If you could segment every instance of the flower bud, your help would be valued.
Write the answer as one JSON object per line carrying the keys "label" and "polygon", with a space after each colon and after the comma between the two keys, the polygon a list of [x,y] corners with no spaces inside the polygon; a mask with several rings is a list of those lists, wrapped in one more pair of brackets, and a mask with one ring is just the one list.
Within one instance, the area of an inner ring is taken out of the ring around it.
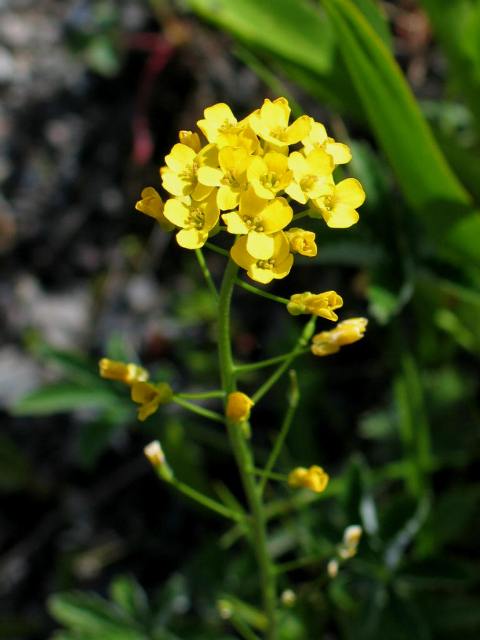
{"label": "flower bud", "polygon": [[228,395],[226,409],[226,415],[228,419],[237,422],[243,422],[249,419],[251,407],[254,405],[253,401],[245,394],[236,390]]}
{"label": "flower bud", "polygon": [[134,382],[143,382],[148,380],[149,375],[147,371],[142,367],[132,363],[125,363],[108,359],[109,358],[102,358],[99,362],[99,371],[102,378],[119,381],[131,386]]}
{"label": "flower bud", "polygon": [[329,291],[318,294],[314,294],[309,292],[294,294],[290,297],[290,301],[287,305],[287,309],[292,315],[307,314],[313,315],[334,321],[338,320],[338,315],[333,311],[343,306],[343,299],[334,291]]}
{"label": "flower bud", "polygon": [[167,231],[173,230],[174,226],[164,217],[164,204],[162,199],[158,192],[152,187],[147,187],[142,190],[140,200],[136,202],[135,209],[157,220],[162,227]]}
{"label": "flower bud", "polygon": [[315,335],[312,340],[311,350],[314,355],[319,356],[326,356],[338,352],[341,347],[355,342],[363,338],[368,322],[366,318],[359,317],[349,319],[339,323],[335,328],[329,331],[325,331]]}
{"label": "flower bud", "polygon": [[327,572],[330,578],[334,579],[338,574],[339,568],[339,564],[337,560],[336,559],[332,559],[328,562],[327,567]]}
{"label": "flower bud", "polygon": [[166,460],[163,450],[159,441],[153,441],[144,448],[144,453],[149,462],[150,462],[159,476],[165,481],[170,482],[173,478],[173,473]]}
{"label": "flower bud", "polygon": [[286,231],[287,238],[290,244],[290,249],[292,253],[297,253],[309,257],[315,257],[317,254],[317,246],[315,242],[315,232],[309,231],[299,228],[291,228]]}
{"label": "flower bud", "polygon": [[288,484],[295,488],[304,487],[302,488],[307,488],[317,493],[323,492],[328,484],[329,478],[328,474],[319,466],[313,465],[308,469],[303,467],[299,467],[290,472],[288,479]]}

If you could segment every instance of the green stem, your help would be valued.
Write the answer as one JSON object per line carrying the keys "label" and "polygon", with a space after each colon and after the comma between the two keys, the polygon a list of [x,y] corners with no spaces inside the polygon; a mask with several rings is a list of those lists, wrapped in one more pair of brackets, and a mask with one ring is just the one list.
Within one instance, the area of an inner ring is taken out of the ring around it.
{"label": "green stem", "polygon": [[247,291],[259,296],[285,305],[290,302],[288,299],[269,293],[244,281],[236,277],[235,284]]}
{"label": "green stem", "polygon": [[267,367],[272,366],[276,364],[281,363],[290,358],[295,350],[295,358],[306,353],[310,352],[310,348],[305,348],[299,351],[296,346],[294,350],[282,355],[277,356],[272,358],[263,360],[256,363],[241,365],[235,365],[235,372],[238,374],[245,373]]}
{"label": "green stem", "polygon": [[[259,566],[263,603],[268,623],[266,634],[267,640],[276,640],[276,595],[275,574],[268,554],[265,515],[259,489],[253,477],[247,470],[254,467],[252,455],[241,429],[237,423],[227,420],[226,425],[241,478],[251,512],[252,538],[254,548]],[[223,278],[220,294],[218,317],[218,340],[219,362],[223,388],[227,395],[236,389],[236,384],[234,367],[231,349],[230,328],[230,304],[238,268],[233,261],[229,260]]]}
{"label": "green stem", "polygon": [[230,253],[226,250],[210,242],[206,242],[204,246],[213,251],[223,256],[228,257]]}
{"label": "green stem", "polygon": [[281,482],[286,482],[288,478],[287,475],[283,474],[256,468],[250,470],[251,473],[257,476],[259,476],[263,479],[270,479],[275,480]]}
{"label": "green stem", "polygon": [[222,398],[226,397],[224,391],[220,390],[213,390],[215,391],[201,392],[191,392],[193,393],[187,392],[177,393],[175,397],[185,399],[201,399]]}
{"label": "green stem", "polygon": [[199,265],[208,287],[213,295],[215,300],[218,300],[218,293],[216,287],[209,270],[204,257],[203,253],[201,249],[196,249],[195,252],[197,259]]}
{"label": "green stem", "polygon": [[173,402],[194,413],[201,416],[217,422],[224,423],[224,417],[218,413],[205,408],[190,402],[182,398],[175,394],[172,399]]}
{"label": "green stem", "polygon": [[241,514],[235,512],[209,497],[196,490],[182,482],[174,478],[170,482],[176,489],[185,495],[220,515],[228,519],[238,522],[242,522],[243,518]]}
{"label": "green stem", "polygon": [[265,474],[260,483],[260,492],[263,494],[268,478],[279,456],[284,443],[289,431],[299,400],[299,392],[295,371],[290,371],[290,376],[291,386],[288,398],[288,407],[280,430],[277,437],[273,448],[265,466]]}
{"label": "green stem", "polygon": [[257,403],[271,388],[288,368],[295,358],[304,351],[312,336],[315,330],[316,316],[312,316],[305,326],[303,331],[298,340],[296,345],[290,354],[265,382],[260,387],[251,398],[254,403]]}
{"label": "green stem", "polygon": [[233,616],[230,621],[230,622],[237,632],[242,636],[243,640],[260,640],[259,636],[255,633],[253,631],[248,625],[237,617]]}

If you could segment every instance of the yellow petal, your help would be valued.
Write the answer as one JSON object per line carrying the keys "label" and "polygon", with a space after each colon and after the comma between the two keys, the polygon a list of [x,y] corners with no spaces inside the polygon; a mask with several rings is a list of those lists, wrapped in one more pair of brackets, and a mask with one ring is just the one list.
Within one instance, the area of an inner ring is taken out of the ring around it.
{"label": "yellow petal", "polygon": [[197,154],[200,150],[201,146],[200,138],[198,134],[190,131],[182,130],[179,133],[179,142],[193,149]]}
{"label": "yellow petal", "polygon": [[327,133],[325,127],[322,123],[316,122],[312,122],[311,129],[307,137],[302,139],[302,143],[306,146],[310,145],[313,146],[318,145],[322,145],[327,139]]}
{"label": "yellow petal", "polygon": [[243,237],[238,238],[230,250],[230,254],[235,263],[244,269],[248,270],[252,264],[257,261],[247,252],[246,245],[247,240],[246,236],[241,236]]}
{"label": "yellow petal", "polygon": [[232,234],[239,235],[248,234],[249,228],[242,219],[236,210],[235,212],[227,213],[222,215],[222,219],[227,226],[227,231]]}
{"label": "yellow petal", "polygon": [[247,191],[242,193],[240,197],[240,201],[239,205],[240,215],[245,216],[252,218],[256,217],[264,208],[268,202],[268,200],[259,197],[251,187]]}
{"label": "yellow petal", "polygon": [[316,148],[308,154],[306,158],[309,168],[310,173],[319,176],[330,176],[334,168],[333,158],[322,148]]}
{"label": "yellow petal", "polygon": [[259,260],[267,260],[272,257],[274,250],[274,241],[273,237],[265,234],[253,231],[250,231],[247,237],[246,249],[251,256]]}
{"label": "yellow petal", "polygon": [[325,145],[325,149],[329,155],[331,155],[336,165],[345,164],[349,162],[352,158],[351,151],[347,144],[339,143],[332,140],[334,139],[330,139]]}
{"label": "yellow petal", "polygon": [[231,172],[237,175],[240,174],[246,170],[249,157],[247,150],[243,148],[224,147],[219,151],[218,158],[221,169],[224,173]]}
{"label": "yellow petal", "polygon": [[165,217],[171,222],[177,226],[182,227],[186,224],[190,211],[189,206],[190,202],[190,198],[170,198],[165,202],[164,213]]}
{"label": "yellow petal", "polygon": [[287,171],[288,165],[288,158],[284,154],[273,151],[265,154],[264,161],[268,168],[268,170],[276,174],[281,175]]}
{"label": "yellow petal", "polygon": [[223,173],[221,169],[212,167],[206,165],[198,168],[197,175],[198,181],[202,184],[206,186],[217,187],[221,184],[221,180],[223,176]]}
{"label": "yellow petal", "polygon": [[217,204],[220,210],[227,211],[236,208],[239,202],[240,192],[234,190],[228,186],[224,185],[219,188],[217,195]]}
{"label": "yellow petal", "polygon": [[335,200],[345,205],[349,205],[353,208],[357,208],[363,204],[365,200],[365,193],[361,184],[359,181],[353,178],[347,178],[336,185],[335,192]]}
{"label": "yellow petal", "polygon": [[285,186],[285,192],[293,199],[302,204],[304,204],[307,202],[307,198],[300,186],[297,182],[292,181],[286,188]]}
{"label": "yellow petal", "polygon": [[266,206],[258,216],[261,221],[265,233],[271,234],[281,230],[287,226],[291,221],[293,217],[293,211],[284,198],[280,197],[275,199],[272,203]]}
{"label": "yellow petal", "polygon": [[199,231],[195,229],[183,229],[177,233],[176,238],[177,241],[180,246],[187,249],[196,249],[202,247],[205,243],[208,238],[208,233],[206,232]]}
{"label": "yellow petal", "polygon": [[308,116],[301,116],[291,124],[288,128],[286,132],[285,142],[289,145],[295,144],[299,142],[309,134],[312,125],[313,119]]}
{"label": "yellow petal", "polygon": [[208,197],[212,193],[213,187],[208,186],[198,183],[193,190],[191,194],[192,199],[198,201],[198,202],[202,201]]}
{"label": "yellow petal", "polygon": [[267,284],[271,282],[274,278],[274,273],[272,269],[264,269],[257,266],[256,262],[254,262],[247,271],[247,275],[252,279],[263,284]]}
{"label": "yellow petal", "polygon": [[235,125],[237,121],[230,108],[226,103],[218,103],[210,107],[209,107],[204,110],[204,119],[198,121],[197,125],[209,142],[216,142],[219,128],[226,123],[228,124]]}
{"label": "yellow petal", "polygon": [[296,152],[292,152],[288,158],[288,166],[290,170],[292,170],[295,179],[299,180],[304,176],[309,174],[311,172],[306,158],[300,153],[295,151]]}
{"label": "yellow petal", "polygon": [[164,168],[161,173],[162,185],[165,190],[172,195],[177,196],[186,196],[190,194],[193,188],[193,185],[191,181],[186,181],[183,179],[176,173],[168,168]]}
{"label": "yellow petal", "polygon": [[182,171],[187,166],[192,165],[196,155],[195,151],[191,148],[183,144],[177,143],[173,147],[170,153],[165,158],[166,165],[176,172]]}
{"label": "yellow petal", "polygon": [[283,260],[279,261],[277,260],[275,265],[274,276],[276,279],[280,279],[286,277],[289,273],[293,265],[294,258],[292,254],[288,254]]}
{"label": "yellow petal", "polygon": [[359,221],[359,215],[357,211],[348,205],[338,204],[330,213],[322,210],[322,214],[327,224],[331,228],[347,228]]}

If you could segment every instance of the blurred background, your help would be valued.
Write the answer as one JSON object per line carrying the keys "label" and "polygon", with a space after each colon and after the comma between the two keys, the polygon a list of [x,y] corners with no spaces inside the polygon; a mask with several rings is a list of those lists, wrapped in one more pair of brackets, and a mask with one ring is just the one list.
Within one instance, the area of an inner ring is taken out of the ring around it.
{"label": "blurred background", "polygon": [[[216,388],[215,307],[192,255],[178,249],[172,236],[133,209],[143,186],[159,186],[158,170],[180,129],[192,129],[207,105],[226,101],[240,118],[270,97],[287,96],[298,113],[304,112],[325,123],[330,135],[352,146],[351,174],[361,180],[368,195],[357,226],[347,230],[330,230],[316,222],[318,257],[300,261],[289,277],[270,288],[278,294],[336,289],[346,301],[340,318],[364,315],[371,321],[364,340],[332,358],[298,360],[301,406],[279,466],[322,464],[336,481],[324,498],[299,499],[283,489],[272,491],[280,517],[271,517],[271,551],[279,561],[292,565],[280,578],[281,589],[293,589],[297,601],[285,597],[281,637],[288,640],[479,638],[480,632],[479,484],[475,473],[479,453],[480,239],[477,206],[480,199],[480,6],[477,0],[376,2],[365,0],[317,3],[306,0],[194,0],[179,2],[135,0],[0,0],[0,326],[0,639],[117,640],[232,639],[238,637],[216,609],[219,597],[252,623],[257,613],[230,593],[254,605],[257,595],[253,558],[236,531],[157,482],[141,451],[152,438],[160,438],[177,476],[215,496],[242,495],[223,432],[200,419],[168,407],[141,425],[124,389],[97,379],[97,361],[101,356],[138,361],[180,391]],[[274,305],[238,291],[235,300],[234,335],[237,358],[248,361],[288,351],[302,324]],[[282,417],[287,380],[268,396],[252,428],[260,461]],[[365,531],[358,553],[331,581],[325,569],[346,525],[359,523]],[[224,268],[223,256],[208,254],[208,263],[217,282]],[[262,378],[254,374],[245,384],[253,390]]]}

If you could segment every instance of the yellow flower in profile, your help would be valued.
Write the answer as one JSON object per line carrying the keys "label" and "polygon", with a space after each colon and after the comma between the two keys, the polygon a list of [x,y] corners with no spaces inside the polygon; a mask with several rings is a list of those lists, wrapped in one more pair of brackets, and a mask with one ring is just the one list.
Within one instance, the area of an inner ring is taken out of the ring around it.
{"label": "yellow flower in profile", "polygon": [[306,155],[316,148],[322,148],[331,156],[335,164],[338,165],[348,163],[352,157],[350,148],[345,144],[337,142],[332,138],[328,136],[325,128],[323,124],[318,122],[313,122],[308,136],[301,141],[304,147]]}
{"label": "yellow flower in profile", "polygon": [[253,190],[251,187],[240,196],[239,210],[221,215],[226,224],[228,232],[237,235],[247,235],[246,244],[246,250],[254,259],[267,260],[272,257],[275,249],[274,234],[287,226],[293,218],[293,212],[285,198],[280,197],[273,200],[266,200],[258,197]]}
{"label": "yellow flower in profile", "polygon": [[99,362],[99,372],[101,377],[106,379],[119,381],[131,386],[134,382],[143,382],[148,380],[149,376],[148,372],[141,366],[131,363],[125,363],[118,361],[111,360],[107,358],[102,358]]}
{"label": "yellow flower in profile", "polygon": [[284,233],[281,231],[272,236],[274,244],[273,253],[269,259],[258,259],[252,256],[247,250],[247,238],[243,236],[237,239],[230,252],[230,254],[235,263],[246,270],[249,277],[254,280],[263,284],[267,284],[274,279],[280,279],[286,277],[290,271],[293,264],[293,255],[290,253],[288,241]]}
{"label": "yellow flower in profile", "polygon": [[306,156],[299,152],[292,152],[288,159],[288,165],[292,172],[293,176],[293,181],[284,189],[291,198],[304,205],[309,199],[313,199],[332,194],[333,188],[332,172],[334,168],[332,157],[327,152],[320,148],[316,148]]}
{"label": "yellow flower in profile", "polygon": [[326,356],[338,352],[341,347],[353,343],[362,339],[365,333],[368,322],[367,318],[359,317],[346,320],[340,323],[333,330],[321,332],[315,335],[312,340],[311,350],[314,355],[319,356]]}
{"label": "yellow flower in profile", "polygon": [[234,147],[244,147],[250,155],[258,149],[258,139],[248,124],[248,120],[238,121],[227,104],[223,103],[219,103],[204,109],[204,119],[198,120],[197,125],[210,143],[213,143],[220,149],[227,146]]}
{"label": "yellow flower in profile", "polygon": [[317,254],[317,246],[315,242],[315,232],[293,227],[289,229],[285,232],[289,241],[291,253],[297,253],[309,257],[315,257]]}
{"label": "yellow flower in profile", "polygon": [[272,199],[276,196],[278,192],[286,188],[290,183],[292,179],[292,174],[288,167],[288,158],[284,154],[276,152],[267,152],[263,157],[255,156],[251,158],[247,171],[248,181],[258,197],[266,199]]}
{"label": "yellow flower in profile", "polygon": [[359,213],[355,210],[365,202],[365,193],[360,182],[353,178],[347,178],[334,186],[332,193],[312,200],[314,206],[318,209],[318,214],[313,210],[308,214],[312,217],[322,217],[330,228],[346,228],[351,226],[359,220]]}
{"label": "yellow flower in profile", "polygon": [[299,487],[307,488],[317,493],[323,492],[327,487],[329,479],[329,475],[319,466],[314,465],[309,468],[299,467],[290,472],[288,479],[288,484],[295,488],[301,488]]}
{"label": "yellow flower in profile", "polygon": [[248,120],[254,132],[261,138],[275,147],[284,148],[289,145],[295,144],[307,136],[310,131],[313,120],[308,116],[302,116],[296,119],[292,124],[288,125],[291,110],[286,98],[281,97],[273,101],[265,99],[262,107],[251,114]]}
{"label": "yellow flower in profile", "polygon": [[163,212],[164,210],[164,204],[162,199],[156,190],[152,187],[145,187],[141,193],[141,199],[135,203],[135,209],[157,220],[158,223],[167,231],[173,230],[173,225],[166,219]]}
{"label": "yellow flower in profile", "polygon": [[200,168],[198,171],[199,178],[203,184],[214,187],[219,187],[217,194],[217,203],[220,210],[230,210],[235,208],[238,204],[240,195],[247,187],[247,176],[246,172],[249,159],[248,151],[242,147],[237,148],[229,147],[225,147],[219,150],[218,156],[219,168],[205,166]]}
{"label": "yellow flower in profile", "polygon": [[139,420],[144,421],[150,416],[157,411],[160,405],[168,403],[172,400],[173,394],[171,387],[166,383],[162,383],[154,384],[146,382],[135,382],[131,388],[131,397],[134,402],[142,405],[138,408],[137,415]]}
{"label": "yellow flower in profile", "polygon": [[288,312],[292,315],[309,314],[324,318],[333,321],[337,321],[339,316],[333,311],[343,306],[343,299],[334,291],[329,291],[318,294],[314,294],[309,292],[294,294],[290,297],[290,301],[287,305]]}
{"label": "yellow flower in profile", "polygon": [[197,153],[192,147],[185,144],[177,143],[173,147],[170,153],[165,158],[166,166],[161,168],[160,173],[164,189],[169,193],[175,196],[192,196],[192,198],[199,201],[205,199],[211,192],[213,187],[201,184],[198,178],[198,169],[205,165],[214,167],[218,167],[218,151],[215,145],[207,145]]}
{"label": "yellow flower in profile", "polygon": [[215,193],[212,193],[207,199],[200,202],[195,201],[189,197],[168,199],[165,205],[164,214],[167,219],[181,229],[176,236],[177,241],[180,246],[187,249],[196,249],[202,247],[208,239],[209,232],[216,226],[219,218],[219,211],[216,201]]}
{"label": "yellow flower in profile", "polygon": [[236,391],[229,394],[227,398],[226,413],[227,418],[236,422],[241,422],[249,419],[251,407],[255,404],[250,397],[243,393],[238,391]]}

